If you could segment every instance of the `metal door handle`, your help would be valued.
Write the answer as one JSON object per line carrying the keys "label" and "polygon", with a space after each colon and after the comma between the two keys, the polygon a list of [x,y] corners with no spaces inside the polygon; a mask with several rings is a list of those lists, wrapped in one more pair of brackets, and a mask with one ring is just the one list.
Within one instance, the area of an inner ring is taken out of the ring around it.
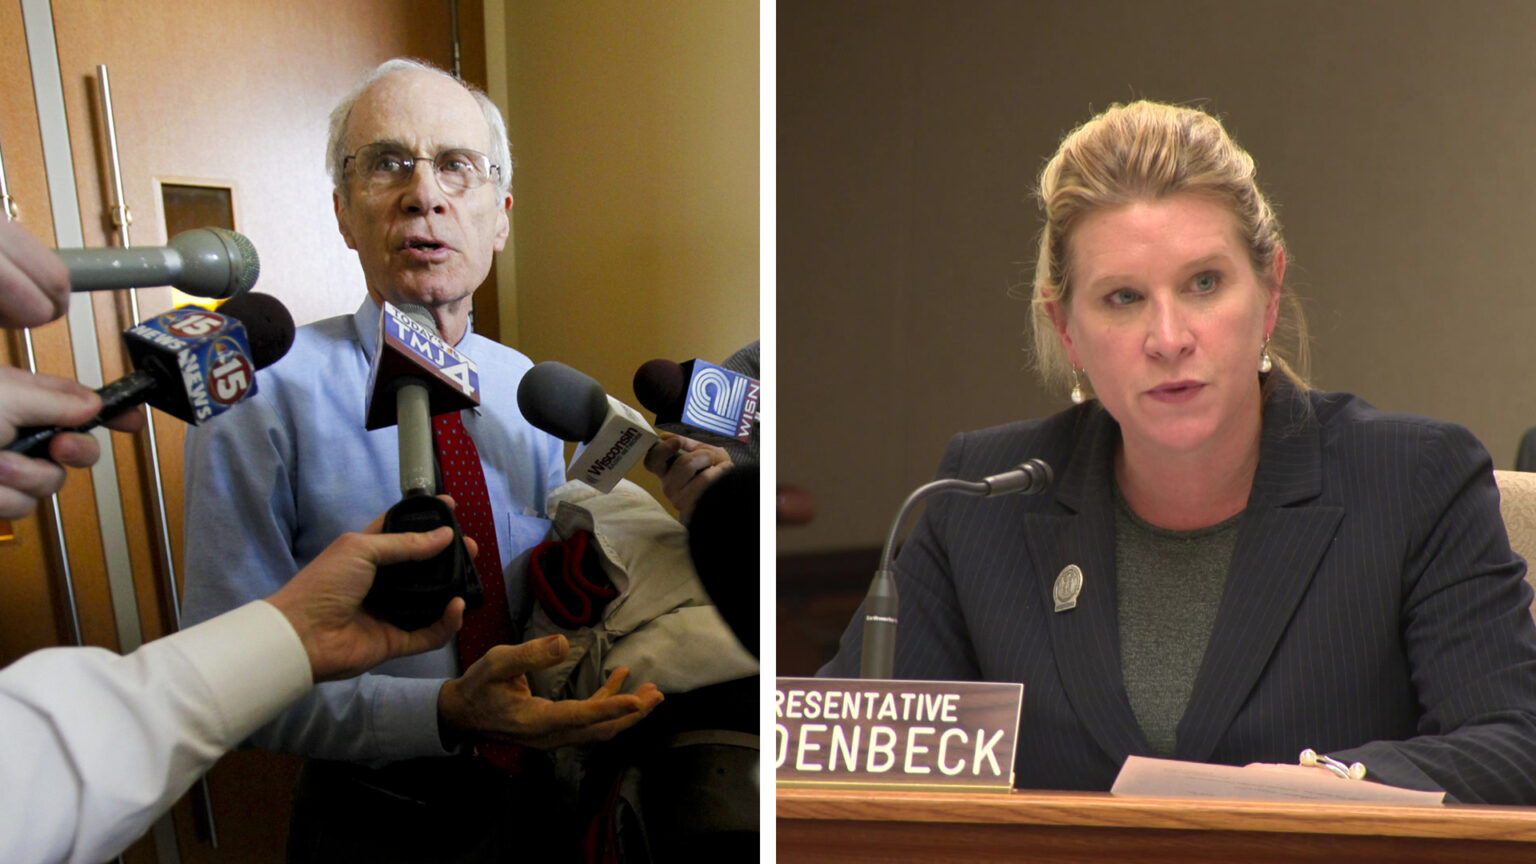
{"label": "metal door handle", "polygon": [[[111,217],[122,247],[130,247],[131,212],[125,200],[108,71],[106,64],[97,64],[97,85],[107,146]],[[147,480],[154,493],[159,541],[165,569],[161,575],[161,589],[169,600],[173,631],[181,630],[181,615],[163,487],[161,481],[161,470],[153,414],[148,414],[145,429],[150,469],[147,473]],[[194,808],[202,818],[197,820],[198,833],[214,848],[218,848],[217,833],[210,790],[205,776],[199,778],[194,795]],[[141,318],[137,288],[128,288],[128,295],[131,317],[136,324]]]}

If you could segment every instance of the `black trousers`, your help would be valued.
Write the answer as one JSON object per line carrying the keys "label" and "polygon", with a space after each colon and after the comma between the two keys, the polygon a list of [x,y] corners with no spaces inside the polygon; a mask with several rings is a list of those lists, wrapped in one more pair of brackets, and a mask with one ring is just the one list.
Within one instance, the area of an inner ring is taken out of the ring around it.
{"label": "black trousers", "polygon": [[516,861],[571,861],[577,846],[576,828],[564,812],[543,758],[527,759],[531,769],[513,777],[476,756],[406,760],[375,769],[349,763],[308,759],[295,789],[287,850],[289,864],[334,864],[353,861],[374,864],[499,864]]}

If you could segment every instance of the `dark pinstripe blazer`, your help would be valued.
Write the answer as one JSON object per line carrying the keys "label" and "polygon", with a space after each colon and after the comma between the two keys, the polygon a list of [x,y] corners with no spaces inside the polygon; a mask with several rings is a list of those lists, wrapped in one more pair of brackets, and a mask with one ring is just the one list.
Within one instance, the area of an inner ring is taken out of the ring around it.
{"label": "dark pinstripe blazer", "polygon": [[[1366,763],[1372,776],[1394,785],[1444,790],[1461,802],[1536,803],[1536,639],[1523,563],[1509,548],[1486,449],[1462,427],[1411,416],[1384,413],[1347,394],[1299,393],[1282,384],[1266,402],[1260,462],[1213,632],[1178,732],[1176,758],[1230,764],[1258,761],[1294,763],[1303,747]],[[942,460],[940,477],[979,478],[1040,456],[1056,470],[1055,488],[1040,496],[988,500],[946,495],[932,500],[897,562],[900,608],[895,675],[903,679],[1008,681],[1025,683],[1016,784],[1030,788],[1108,789],[1127,755],[1150,755],[1122,684],[1116,611],[1112,459],[1119,427],[1095,402],[1050,417],[955,436]],[[1055,577],[1067,564],[1079,564],[1085,577],[1076,609],[1056,613],[1051,599]],[[839,653],[820,674],[858,677],[862,612],[844,635]]]}

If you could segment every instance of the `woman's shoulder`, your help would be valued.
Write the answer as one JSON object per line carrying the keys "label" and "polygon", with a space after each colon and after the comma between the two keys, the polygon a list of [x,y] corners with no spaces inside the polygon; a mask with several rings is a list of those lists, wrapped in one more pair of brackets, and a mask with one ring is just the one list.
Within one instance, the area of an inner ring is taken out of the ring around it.
{"label": "woman's shoulder", "polygon": [[959,476],[969,476],[1009,469],[1030,458],[1039,458],[1054,466],[1061,464],[1072,450],[1077,439],[1101,422],[1110,422],[1106,413],[1095,402],[1071,408],[1049,416],[1015,421],[1004,424],[956,434],[949,441],[944,460],[946,465],[955,467]]}
{"label": "woman's shoulder", "polygon": [[1378,408],[1364,398],[1351,393],[1314,390],[1305,394],[1321,426],[1326,429],[1345,430],[1368,435],[1390,435],[1407,431],[1417,431],[1425,434],[1442,435],[1470,434],[1464,427],[1456,423],[1409,412]]}
{"label": "woman's shoulder", "polygon": [[1320,428],[1324,445],[1359,452],[1399,453],[1416,456],[1427,446],[1435,446],[1445,451],[1461,453],[1472,459],[1487,459],[1487,453],[1480,441],[1465,427],[1457,423],[1404,411],[1381,409],[1355,394],[1314,390],[1305,394]]}

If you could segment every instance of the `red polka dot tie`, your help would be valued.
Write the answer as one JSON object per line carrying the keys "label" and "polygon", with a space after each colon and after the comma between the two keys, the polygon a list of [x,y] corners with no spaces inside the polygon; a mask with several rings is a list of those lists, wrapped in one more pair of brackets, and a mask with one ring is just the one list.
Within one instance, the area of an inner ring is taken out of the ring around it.
{"label": "red polka dot tie", "polygon": [[[480,608],[466,612],[458,637],[458,652],[462,671],[496,645],[512,642],[513,637],[495,525],[478,451],[463,424],[458,411],[434,417],[434,442],[437,450],[444,491],[454,499],[456,506],[454,514],[463,533],[477,542],[478,550],[474,565],[482,586],[484,602]],[[479,753],[504,769],[515,772],[520,766],[520,749],[512,745],[482,744],[476,748]]]}

